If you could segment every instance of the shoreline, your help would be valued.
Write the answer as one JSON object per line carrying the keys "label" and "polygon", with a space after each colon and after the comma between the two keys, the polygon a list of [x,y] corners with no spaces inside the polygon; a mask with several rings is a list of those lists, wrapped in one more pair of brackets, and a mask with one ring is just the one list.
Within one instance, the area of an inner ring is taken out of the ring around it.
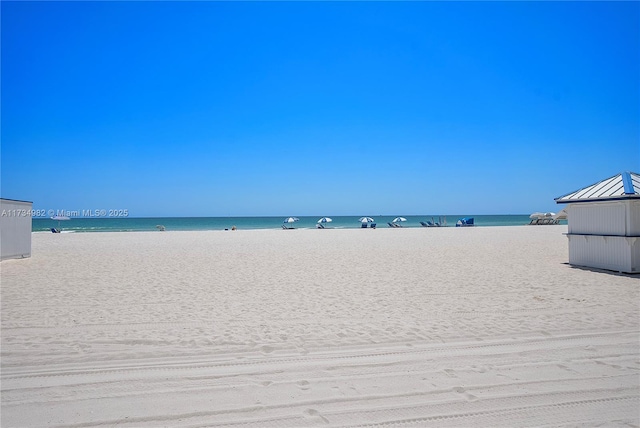
{"label": "shoreline", "polygon": [[[232,225],[225,229],[218,228],[212,229],[179,229],[153,230],[149,229],[141,230],[66,230],[62,228],[61,233],[78,233],[82,234],[89,233],[138,233],[143,232],[147,233],[188,232],[227,232],[242,231],[246,232],[251,231],[278,231],[283,230],[282,227],[238,228],[232,231]],[[567,227],[567,224],[548,224],[544,225],[514,224],[512,225],[475,225],[471,227],[456,227],[455,225],[435,227],[411,226],[404,226],[396,228],[392,228],[387,225],[371,228],[369,227],[365,229],[382,230],[417,230],[462,229],[469,230],[467,229],[504,228],[535,227],[541,228],[544,227]],[[322,229],[315,227],[293,227],[286,230],[360,230],[364,228],[351,226],[337,227],[326,226]],[[51,234],[51,230],[32,230],[31,234]]]}
{"label": "shoreline", "polygon": [[[158,226],[164,226],[166,230],[219,230],[230,229],[235,225],[237,229],[246,230],[267,229],[280,230],[283,224],[283,217],[185,217],[169,218],[73,218],[69,220],[60,222],[47,219],[33,219],[32,226],[32,232],[48,232],[54,227],[63,230],[81,232],[118,231],[156,231]],[[519,225],[528,225],[531,220],[527,215],[487,215],[475,217],[475,227],[486,227]],[[332,217],[332,221],[323,225],[328,228],[351,229],[361,229],[360,217],[342,216]],[[446,220],[441,216],[407,216],[405,221],[401,222],[402,228],[422,228],[421,222],[433,221],[437,222]],[[302,216],[298,221],[287,225],[300,229],[309,228],[316,228],[319,217]],[[387,228],[396,216],[376,216],[377,229]],[[457,216],[450,216],[445,227],[455,227]]]}

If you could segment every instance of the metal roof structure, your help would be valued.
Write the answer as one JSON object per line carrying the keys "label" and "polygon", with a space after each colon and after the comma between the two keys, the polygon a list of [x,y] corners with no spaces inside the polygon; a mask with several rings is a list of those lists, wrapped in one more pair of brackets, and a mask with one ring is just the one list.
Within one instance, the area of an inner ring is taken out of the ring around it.
{"label": "metal roof structure", "polygon": [[632,172],[624,172],[573,192],[554,199],[558,204],[565,203],[604,201],[631,199],[640,199],[640,174]]}

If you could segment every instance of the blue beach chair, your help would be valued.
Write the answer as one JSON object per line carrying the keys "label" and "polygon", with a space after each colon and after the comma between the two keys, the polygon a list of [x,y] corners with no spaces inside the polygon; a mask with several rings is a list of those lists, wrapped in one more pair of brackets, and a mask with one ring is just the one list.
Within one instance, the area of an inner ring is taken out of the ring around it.
{"label": "blue beach chair", "polygon": [[456,224],[456,227],[470,227],[474,226],[474,218],[461,218],[463,219],[459,219]]}

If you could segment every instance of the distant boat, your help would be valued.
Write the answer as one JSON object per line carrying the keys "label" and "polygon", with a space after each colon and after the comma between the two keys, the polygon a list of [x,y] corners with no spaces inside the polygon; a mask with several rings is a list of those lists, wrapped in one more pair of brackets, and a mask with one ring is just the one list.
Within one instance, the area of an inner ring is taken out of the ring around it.
{"label": "distant boat", "polygon": [[470,227],[474,226],[474,218],[461,218],[463,219],[459,219],[456,224],[456,227]]}

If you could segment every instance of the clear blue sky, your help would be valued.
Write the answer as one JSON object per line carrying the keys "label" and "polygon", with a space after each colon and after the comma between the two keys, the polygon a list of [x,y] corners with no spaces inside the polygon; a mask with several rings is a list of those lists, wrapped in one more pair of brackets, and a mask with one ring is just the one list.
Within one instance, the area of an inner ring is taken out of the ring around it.
{"label": "clear blue sky", "polygon": [[2,58],[1,197],[33,201],[35,208],[73,210],[127,208],[132,216],[181,216],[499,214],[558,211],[553,198],[626,170],[640,171],[640,2],[629,2],[5,2],[1,3]]}

